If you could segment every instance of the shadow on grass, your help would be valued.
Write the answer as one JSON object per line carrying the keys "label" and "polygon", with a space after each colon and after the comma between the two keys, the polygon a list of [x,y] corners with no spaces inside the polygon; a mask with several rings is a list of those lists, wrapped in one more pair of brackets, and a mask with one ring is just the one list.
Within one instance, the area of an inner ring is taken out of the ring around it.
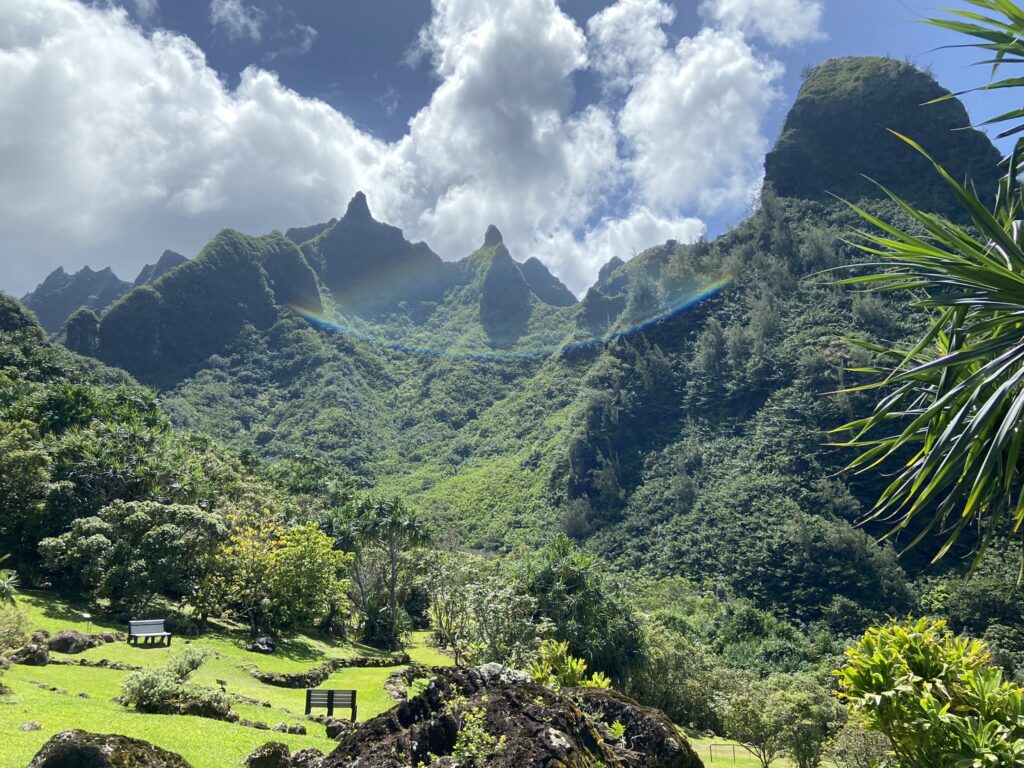
{"label": "shadow on grass", "polygon": [[[90,605],[86,600],[73,598],[37,590],[20,590],[19,597],[29,603],[37,611],[47,618],[57,621],[66,621],[73,625],[92,624],[93,631],[102,631],[107,630],[118,631],[119,623],[111,617],[104,615],[102,609],[94,605]],[[94,617],[90,620],[84,619],[82,614],[89,614]]]}

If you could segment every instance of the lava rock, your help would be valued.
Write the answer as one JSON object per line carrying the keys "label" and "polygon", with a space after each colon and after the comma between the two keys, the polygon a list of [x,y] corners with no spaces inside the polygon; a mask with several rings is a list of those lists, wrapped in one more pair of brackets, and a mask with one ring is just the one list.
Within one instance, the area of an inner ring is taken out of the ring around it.
{"label": "lava rock", "polygon": [[308,748],[292,754],[291,764],[293,768],[320,768],[324,760],[324,754],[315,748]]}
{"label": "lava rock", "polygon": [[33,634],[30,641],[25,647],[18,651],[13,655],[11,660],[15,663],[30,666],[46,666],[49,662],[49,651],[47,643],[48,634],[44,631],[40,630]]}
{"label": "lava rock", "polygon": [[348,720],[336,718],[328,718],[325,723],[327,738],[334,740],[339,740],[356,728],[355,724]]}
{"label": "lava rock", "polygon": [[242,762],[246,768],[292,768],[293,764],[289,748],[285,744],[277,742],[270,742],[257,749]]}
{"label": "lava rock", "polygon": [[[584,768],[598,764],[610,768],[702,768],[701,761],[663,713],[642,706],[624,696],[601,690],[581,697],[576,690],[555,691],[531,681],[524,673],[493,664],[474,669],[450,669],[439,672],[422,693],[361,725],[342,739],[337,749],[326,758],[321,768],[394,768],[426,762],[430,753],[441,759],[435,765],[450,765],[460,726],[459,713],[476,709],[483,713],[487,732],[503,745],[486,761],[489,768]],[[597,718],[581,707],[588,706],[595,712],[613,712],[627,727],[626,745],[613,742],[597,728]]]}
{"label": "lava rock", "polygon": [[98,735],[79,730],[69,730],[57,734],[47,741],[29,764],[28,768],[191,768],[181,756],[143,741],[117,735]]}
{"label": "lava rock", "polygon": [[42,724],[37,721],[29,721],[20,726],[19,730],[23,732],[31,732],[38,731],[42,729]]}
{"label": "lava rock", "polygon": [[257,638],[246,646],[247,651],[265,654],[273,654],[276,650],[276,644],[272,637],[264,636]]}
{"label": "lava rock", "polygon": [[77,654],[89,649],[103,645],[107,642],[101,635],[89,635],[68,629],[61,631],[47,639],[47,644],[49,651],[67,654]]}

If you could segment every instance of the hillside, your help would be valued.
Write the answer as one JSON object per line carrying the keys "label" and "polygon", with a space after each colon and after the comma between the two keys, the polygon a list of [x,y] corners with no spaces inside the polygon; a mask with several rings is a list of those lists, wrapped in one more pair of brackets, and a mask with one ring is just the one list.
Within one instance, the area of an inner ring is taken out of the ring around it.
{"label": "hillside", "polygon": [[492,224],[477,251],[457,261],[444,261],[424,243],[409,243],[399,229],[374,219],[361,192],[338,220],[258,237],[223,231],[193,260],[128,293],[103,313],[94,336],[97,357],[163,389],[160,401],[175,422],[271,460],[309,449],[336,460],[381,492],[402,494],[427,514],[435,533],[477,548],[502,550],[564,530],[608,557],[621,569],[659,575],[683,573],[804,619],[829,618],[849,603],[869,612],[900,609],[908,603],[904,576],[892,553],[850,526],[879,490],[867,482],[834,476],[845,458],[826,448],[827,430],[869,406],[866,400],[822,396],[846,382],[842,369],[860,359],[843,338],[903,338],[918,322],[907,309],[872,295],[840,291],[812,275],[858,258],[840,241],[858,221],[830,192],[897,215],[880,191],[850,169],[862,169],[940,211],[952,207],[910,151],[883,130],[887,124],[918,138],[956,173],[990,185],[997,153],[980,132],[959,131],[965,112],[956,100],[921,106],[945,91],[928,75],[894,60],[849,58],[824,63],[810,73],[766,162],[765,190],[759,210],[737,228],[711,242],[656,245],[627,262],[612,259],[580,303],[537,259],[513,251]]}
{"label": "hillside", "polygon": [[[346,316],[343,298],[336,315],[312,328],[283,317],[266,333],[252,333],[206,369],[164,394],[164,403],[181,423],[271,457],[308,444],[343,461],[381,490],[404,493],[429,513],[434,525],[474,547],[502,549],[564,528],[629,571],[688,574],[807,618],[828,615],[850,601],[869,610],[899,609],[908,599],[892,550],[876,547],[850,524],[872,503],[879,488],[860,480],[834,477],[845,458],[824,447],[827,429],[869,406],[867,401],[822,396],[844,382],[842,368],[859,359],[843,338],[900,338],[913,332],[917,321],[906,309],[875,296],[842,292],[811,275],[858,258],[840,240],[858,220],[823,190],[896,214],[878,189],[829,165],[837,155],[851,168],[884,160],[879,179],[893,186],[919,178],[917,165],[886,159],[910,152],[883,132],[864,134],[855,146],[829,126],[844,110],[897,115],[895,126],[915,136],[915,128],[928,126],[922,139],[937,157],[963,160],[957,169],[988,185],[996,152],[980,133],[957,131],[963,108],[954,100],[930,113],[921,96],[945,93],[929,76],[903,65],[876,59],[846,59],[821,65],[808,79],[766,164],[766,189],[760,210],[737,229],[709,243],[656,245],[628,262],[610,261],[581,303],[571,302],[532,262],[513,262],[497,230],[489,230],[481,249],[459,262],[439,264],[425,249],[408,246],[405,257],[449,281],[443,300]],[[318,254],[322,284],[339,272],[325,263],[330,226],[302,250]],[[791,163],[805,163],[799,188],[789,183]],[[950,207],[934,186],[926,194],[939,210]],[[372,227],[359,200],[350,216]]]}

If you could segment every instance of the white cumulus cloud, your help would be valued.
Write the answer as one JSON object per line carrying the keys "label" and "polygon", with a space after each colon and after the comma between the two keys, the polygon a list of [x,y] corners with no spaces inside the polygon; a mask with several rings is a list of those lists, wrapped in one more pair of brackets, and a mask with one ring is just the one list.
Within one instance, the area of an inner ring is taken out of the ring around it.
{"label": "white cumulus cloud", "polygon": [[702,16],[727,29],[758,36],[775,45],[787,46],[822,39],[824,35],[821,29],[823,10],[823,0],[704,0],[699,9]]}
{"label": "white cumulus cloud", "polygon": [[[439,85],[397,142],[380,141],[327,104],[287,89],[273,73],[250,66],[233,89],[207,64],[203,51],[183,34],[139,29],[123,8],[62,0],[0,4],[0,203],[0,288],[24,293],[54,267],[108,266],[127,279],[167,247],[192,255],[219,229],[228,225],[254,234],[339,216],[355,190],[365,190],[374,214],[453,260],[477,248],[488,223],[498,224],[516,258],[541,257],[577,294],[585,290],[607,258],[623,258],[666,239],[693,240],[704,231],[699,216],[745,202],[758,181],[764,149],[761,121],[775,94],[781,66],[757,54],[741,32],[724,23],[671,45],[663,28],[673,20],[674,8],[661,0],[620,0],[581,28],[551,0],[434,0],[432,20],[419,37],[420,63],[433,67]],[[259,37],[264,16],[240,0],[212,0],[210,18],[236,36]],[[610,98],[590,105],[576,105],[573,78],[588,66],[604,80]],[[316,39],[311,29],[295,38],[300,49]]]}

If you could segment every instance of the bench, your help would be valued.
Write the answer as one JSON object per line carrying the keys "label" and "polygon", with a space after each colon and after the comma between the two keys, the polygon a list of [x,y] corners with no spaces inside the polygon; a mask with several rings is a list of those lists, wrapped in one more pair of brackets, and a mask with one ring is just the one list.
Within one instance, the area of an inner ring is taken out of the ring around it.
{"label": "bench", "polygon": [[162,639],[166,638],[168,647],[170,647],[171,643],[172,634],[165,630],[164,620],[133,620],[129,622],[128,643],[138,645],[138,641],[141,637],[145,642],[150,643],[157,639]]}
{"label": "bench", "polygon": [[333,717],[335,708],[351,708],[351,721],[356,722],[357,712],[356,700],[357,690],[350,690],[307,689],[306,694],[306,701],[305,714],[309,716],[314,708],[327,709],[328,717]]}

